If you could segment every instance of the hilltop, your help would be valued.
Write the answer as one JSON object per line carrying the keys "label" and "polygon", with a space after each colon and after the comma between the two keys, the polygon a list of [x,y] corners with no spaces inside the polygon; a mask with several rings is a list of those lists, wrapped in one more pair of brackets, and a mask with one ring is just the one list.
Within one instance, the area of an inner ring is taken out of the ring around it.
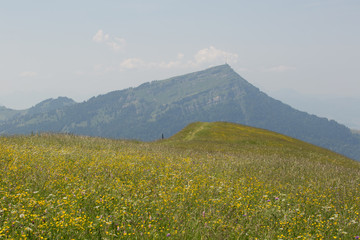
{"label": "hilltop", "polygon": [[103,238],[152,239],[320,239],[354,239],[359,236],[360,188],[360,163],[335,153],[289,137],[262,129],[224,122],[195,122],[170,138],[153,142],[129,141],[77,136],[65,134],[45,134],[24,136],[0,137],[0,196],[1,200],[0,225],[0,237],[11,238],[86,239]]}
{"label": "hilltop", "polygon": [[160,142],[162,143],[177,148],[189,150],[192,149],[197,151],[233,153],[236,154],[256,154],[265,156],[279,153],[294,156],[298,154],[304,157],[308,154],[309,163],[315,161],[314,153],[320,154],[325,161],[335,162],[339,165],[351,165],[355,164],[356,168],[360,166],[359,164],[341,155],[323,148],[304,142],[300,140],[267,130],[243,125],[226,122],[196,122],[190,124],[180,131],[168,139]]}
{"label": "hilltop", "polygon": [[92,98],[82,103],[75,103],[55,109],[29,114],[17,115],[11,119],[0,123],[0,134],[24,134],[34,132],[59,132],[101,137],[135,139],[149,141],[157,139],[163,134],[167,137],[172,135],[179,131],[191,122],[202,121],[224,121],[243,124],[273,131],[283,134],[338,152],[354,159],[360,160],[360,137],[352,133],[350,129],[336,122],[299,111],[281,102],[270,97],[251,84],[234,71],[229,65],[225,64],[200,71],[160,81],[154,81],[143,84],[138,87],[115,91]]}

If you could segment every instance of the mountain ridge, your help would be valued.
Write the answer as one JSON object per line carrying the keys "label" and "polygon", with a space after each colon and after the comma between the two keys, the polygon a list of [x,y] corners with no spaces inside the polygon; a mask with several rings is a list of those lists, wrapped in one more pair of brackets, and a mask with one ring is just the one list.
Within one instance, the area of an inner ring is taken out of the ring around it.
{"label": "mountain ridge", "polygon": [[229,65],[225,64],[200,71],[170,78],[142,84],[138,87],[114,91],[92,98],[87,101],[58,109],[52,109],[44,113],[26,114],[11,121],[6,121],[0,124],[0,134],[20,134],[46,131],[71,133],[83,135],[117,138],[137,139],[148,141],[159,139],[163,133],[167,138],[179,131],[189,123],[199,121],[208,122],[221,121],[238,123],[278,132],[334,151],[355,159],[360,160],[360,138],[351,133],[350,129],[334,121],[308,114],[297,110],[269,96],[252,85],[233,70]]}

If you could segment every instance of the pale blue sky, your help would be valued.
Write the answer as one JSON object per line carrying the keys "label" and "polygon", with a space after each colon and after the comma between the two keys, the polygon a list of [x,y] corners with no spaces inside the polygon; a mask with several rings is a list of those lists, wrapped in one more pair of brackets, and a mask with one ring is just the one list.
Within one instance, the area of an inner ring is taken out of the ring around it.
{"label": "pale blue sky", "polygon": [[49,97],[68,96],[77,101],[83,101],[93,96],[129,87],[134,87],[144,82],[158,80],[207,68],[227,61],[240,75],[262,90],[269,93],[283,89],[293,89],[301,93],[347,97],[360,97],[360,0],[309,0],[189,1],[154,0],[150,1],[95,1],[85,0],[39,1],[14,0],[1,2],[0,13],[0,104],[10,108],[21,109],[30,107]]}

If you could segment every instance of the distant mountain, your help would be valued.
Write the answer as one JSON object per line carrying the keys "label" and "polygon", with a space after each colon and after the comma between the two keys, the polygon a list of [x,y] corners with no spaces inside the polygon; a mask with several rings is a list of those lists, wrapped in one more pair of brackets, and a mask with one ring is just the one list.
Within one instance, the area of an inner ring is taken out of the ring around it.
{"label": "distant mountain", "polygon": [[193,121],[224,121],[238,123],[265,129],[277,132],[336,151],[354,159],[360,160],[360,136],[352,133],[349,128],[335,122],[299,111],[281,102],[270,97],[252,85],[240,76],[228,65],[222,65],[201,71],[180,76],[161,81],[155,81],[143,84],[138,87],[112,92],[92,98],[85,102],[76,104],[71,104],[65,107],[45,110],[37,113],[28,113],[4,122],[0,126],[0,134],[14,134],[49,131],[115,138],[122,138],[146,140],[154,140],[160,138],[163,133],[167,137],[174,134]]}
{"label": "distant mountain", "polygon": [[33,107],[27,110],[27,114],[34,114],[51,112],[52,111],[61,109],[65,107],[73,105],[77,103],[73,100],[69,98],[65,97],[59,97],[56,99],[50,98],[39,103]]}
{"label": "distant mountain", "polygon": [[10,121],[8,120],[16,121],[16,119],[24,118],[29,118],[37,114],[45,114],[52,111],[62,109],[62,108],[76,104],[77,103],[73,100],[69,98],[65,97],[59,97],[56,99],[51,98],[43,101],[32,107],[28,109],[22,110],[16,110],[5,108],[7,107],[0,106],[0,121]]}
{"label": "distant mountain", "polygon": [[16,115],[17,114],[21,112],[22,111],[10,109],[3,106],[0,106],[0,121],[4,121],[9,119]]}

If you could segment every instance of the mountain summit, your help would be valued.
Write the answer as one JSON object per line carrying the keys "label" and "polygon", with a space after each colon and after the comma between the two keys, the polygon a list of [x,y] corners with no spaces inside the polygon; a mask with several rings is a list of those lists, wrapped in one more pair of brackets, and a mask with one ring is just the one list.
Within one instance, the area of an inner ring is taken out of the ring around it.
{"label": "mountain summit", "polygon": [[92,98],[85,102],[69,105],[63,108],[32,114],[25,114],[0,124],[0,134],[18,134],[47,131],[62,132],[95,136],[148,140],[159,139],[163,133],[168,138],[192,122],[199,121],[209,122],[216,121],[224,121],[238,123],[274,131],[327,148],[355,159],[360,160],[360,140],[358,136],[351,133],[350,129],[335,122],[299,111],[281,102],[270,97],[249,83],[232,69],[229,65],[225,64],[200,71],[160,81],[155,81],[143,84],[138,87],[112,92]]}

